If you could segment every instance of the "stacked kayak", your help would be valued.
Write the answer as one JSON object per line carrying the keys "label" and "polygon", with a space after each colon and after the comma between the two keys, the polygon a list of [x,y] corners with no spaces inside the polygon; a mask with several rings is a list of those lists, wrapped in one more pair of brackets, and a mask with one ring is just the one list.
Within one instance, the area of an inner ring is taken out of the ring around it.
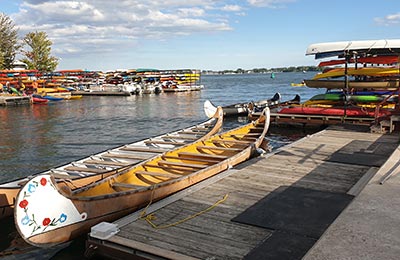
{"label": "stacked kayak", "polygon": [[281,109],[278,113],[281,114],[290,114],[313,115],[336,116],[366,117],[381,117],[388,116],[392,113],[388,110],[379,110],[377,113],[375,109],[371,109],[359,107],[313,107],[295,106],[297,107],[289,107]]}

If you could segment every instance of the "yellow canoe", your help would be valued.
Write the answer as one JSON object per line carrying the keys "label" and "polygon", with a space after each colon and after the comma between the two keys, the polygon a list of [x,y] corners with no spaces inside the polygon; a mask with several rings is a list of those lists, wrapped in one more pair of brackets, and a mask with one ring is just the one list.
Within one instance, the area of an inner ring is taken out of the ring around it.
{"label": "yellow canoe", "polygon": [[270,113],[266,107],[259,119],[243,126],[175,149],[141,163],[102,180],[73,191],[68,191],[62,183],[57,183],[51,175],[37,176],[26,183],[17,197],[14,215],[17,229],[26,242],[36,246],[46,247],[62,243],[73,239],[80,235],[88,232],[92,226],[104,221],[110,222],[144,207],[152,201],[156,201],[181,190],[228,169],[248,159],[257,153],[258,149],[268,142],[264,139],[269,127]]}

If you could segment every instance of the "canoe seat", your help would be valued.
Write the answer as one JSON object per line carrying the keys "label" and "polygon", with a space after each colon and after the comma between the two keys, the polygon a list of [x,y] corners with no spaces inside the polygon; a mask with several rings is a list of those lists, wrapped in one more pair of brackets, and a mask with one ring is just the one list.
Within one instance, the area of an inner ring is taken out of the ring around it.
{"label": "canoe seat", "polygon": [[109,171],[105,169],[91,168],[83,167],[71,166],[67,166],[69,167],[65,167],[64,170],[69,171],[81,172],[98,173],[103,173]]}
{"label": "canoe seat", "polygon": [[245,140],[253,141],[253,142],[257,140],[257,138],[261,135],[257,133],[249,133],[247,134],[238,134],[230,135],[228,136],[236,139]]}
{"label": "canoe seat", "polygon": [[197,140],[198,138],[190,136],[186,136],[174,135],[168,135],[164,137],[163,138],[163,139],[172,140]]}
{"label": "canoe seat", "polygon": [[181,177],[181,175],[169,173],[156,172],[142,171],[136,171],[138,172],[134,172],[134,174],[141,175],[145,175],[157,177],[163,177],[172,178],[176,178]]}
{"label": "canoe seat", "polygon": [[207,158],[192,157],[176,156],[162,156],[163,159],[175,159],[187,161],[193,161],[202,162],[210,164],[214,164],[219,162],[220,161],[219,159]]}
{"label": "canoe seat", "polygon": [[145,141],[146,144],[166,144],[170,145],[181,146],[185,144],[183,143],[170,141],[154,140],[148,140],[150,141]]}
{"label": "canoe seat", "polygon": [[148,156],[142,156],[130,154],[124,154],[110,153],[106,153],[108,154],[103,154],[102,157],[109,158],[117,158],[126,159],[141,160],[145,160],[149,158]]}
{"label": "canoe seat", "polygon": [[183,175],[191,173],[195,171],[194,169],[182,168],[172,168],[165,165],[160,165],[146,164],[142,166],[146,169],[149,168],[163,169],[169,172],[175,172],[177,174],[181,174]]}
{"label": "canoe seat", "polygon": [[202,134],[209,131],[181,131],[177,133],[181,134],[196,135],[204,135]]}
{"label": "canoe seat", "polygon": [[243,150],[244,149],[236,148],[230,148],[224,147],[208,146],[204,146],[206,145],[202,146],[201,145],[196,147],[198,148],[196,149],[206,149],[213,150],[230,151],[239,152]]}
{"label": "canoe seat", "polygon": [[190,164],[188,163],[176,162],[161,160],[157,162],[159,163],[157,164],[164,165],[174,166],[185,167],[194,168],[198,169],[202,169],[208,167],[208,165]]}
{"label": "canoe seat", "polygon": [[246,146],[254,142],[249,141],[239,140],[213,140],[210,142],[218,144],[233,144],[242,145]]}
{"label": "canoe seat", "polygon": [[90,160],[85,160],[84,163],[86,164],[101,165],[116,166],[120,166],[120,167],[129,165],[130,164],[126,163],[112,161],[96,160],[92,159]]}
{"label": "canoe seat", "polygon": [[114,182],[110,185],[113,187],[121,188],[136,189],[141,188],[146,186],[137,185],[126,183],[116,182]]}
{"label": "canoe seat", "polygon": [[120,148],[120,150],[125,151],[143,152],[152,153],[163,153],[169,150],[167,149],[158,148],[144,147],[133,147],[128,146]]}
{"label": "canoe seat", "polygon": [[202,153],[183,152],[182,152],[181,152],[177,155],[188,157],[198,157],[211,158],[215,159],[222,160],[229,158],[229,156],[219,155],[210,154]]}
{"label": "canoe seat", "polygon": [[[81,177],[79,176],[73,175],[59,174],[61,173],[52,172],[51,175],[55,177],[53,178],[60,179],[76,179]],[[26,183],[25,181],[24,184]]]}

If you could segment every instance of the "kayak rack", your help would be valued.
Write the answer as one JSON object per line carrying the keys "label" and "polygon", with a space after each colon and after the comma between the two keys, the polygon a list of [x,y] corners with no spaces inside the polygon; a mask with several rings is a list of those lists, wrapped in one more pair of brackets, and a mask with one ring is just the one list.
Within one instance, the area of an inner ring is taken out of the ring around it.
{"label": "kayak rack", "polygon": [[[362,125],[371,125],[375,120],[375,118],[369,117],[357,117],[337,116],[315,115],[306,115],[292,114],[288,114],[270,113],[271,118],[270,122],[276,124],[295,124],[308,125],[306,124],[313,125],[331,125],[347,123],[347,124]],[[254,118],[258,116],[256,112],[249,117]]]}

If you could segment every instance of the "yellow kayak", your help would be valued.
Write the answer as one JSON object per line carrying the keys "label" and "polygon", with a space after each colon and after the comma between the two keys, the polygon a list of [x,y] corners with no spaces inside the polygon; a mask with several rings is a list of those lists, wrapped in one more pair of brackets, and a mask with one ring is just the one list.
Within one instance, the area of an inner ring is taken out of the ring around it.
{"label": "yellow kayak", "polygon": [[[383,76],[398,75],[400,72],[399,68],[389,67],[391,68],[385,67],[387,68],[381,67],[383,68],[373,67],[365,68],[357,68],[359,69],[352,68],[348,68],[347,73],[347,75],[356,76]],[[324,73],[318,74],[313,78],[314,80],[319,79],[325,78],[336,77],[345,76],[345,69],[343,68],[336,68],[338,69],[333,69],[328,71]]]}
{"label": "yellow kayak", "polygon": [[42,92],[49,93],[58,92],[57,88],[37,88],[37,92],[40,93],[44,93]]}
{"label": "yellow kayak", "polygon": [[82,95],[71,95],[71,97],[69,99],[71,100],[78,99],[82,98]]}

